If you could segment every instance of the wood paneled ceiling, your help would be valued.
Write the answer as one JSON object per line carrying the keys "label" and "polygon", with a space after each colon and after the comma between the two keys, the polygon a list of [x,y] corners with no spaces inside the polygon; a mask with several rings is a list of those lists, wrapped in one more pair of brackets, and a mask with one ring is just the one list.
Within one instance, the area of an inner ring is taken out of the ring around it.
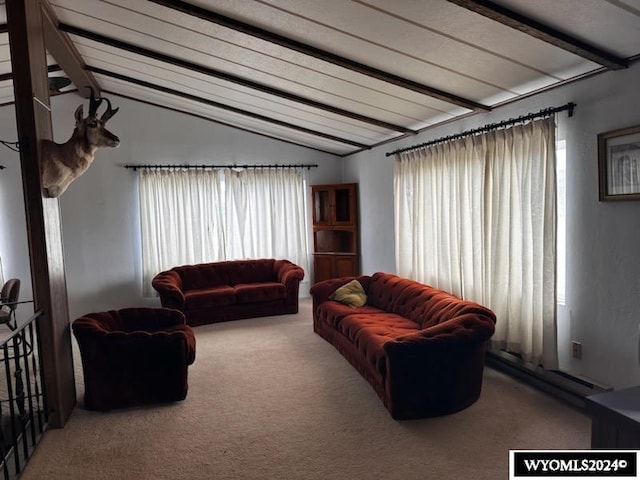
{"label": "wood paneled ceiling", "polygon": [[[601,71],[623,69],[640,57],[640,0],[188,0],[49,0],[52,31],[46,38],[51,76],[68,76],[74,83],[62,91],[86,92],[85,85],[92,84],[108,94],[114,94],[173,109],[282,140],[344,156],[460,117],[489,110],[517,99]],[[10,56],[5,16],[0,35],[0,103],[13,102]],[[58,51],[51,42],[69,42],[80,58],[75,68],[54,55]]]}

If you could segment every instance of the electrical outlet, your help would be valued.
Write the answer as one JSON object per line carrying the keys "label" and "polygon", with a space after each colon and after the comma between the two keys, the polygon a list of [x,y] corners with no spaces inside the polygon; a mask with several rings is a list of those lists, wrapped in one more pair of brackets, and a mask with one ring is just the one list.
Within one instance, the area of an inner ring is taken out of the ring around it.
{"label": "electrical outlet", "polygon": [[582,355],[582,345],[581,343],[576,341],[572,341],[571,344],[572,349],[571,352],[572,357],[576,359],[581,359]]}

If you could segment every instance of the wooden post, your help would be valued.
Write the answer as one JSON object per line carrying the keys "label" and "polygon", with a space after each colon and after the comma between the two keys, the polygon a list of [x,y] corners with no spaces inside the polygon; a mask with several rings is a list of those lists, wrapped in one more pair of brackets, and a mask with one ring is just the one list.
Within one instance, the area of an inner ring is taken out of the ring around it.
{"label": "wooden post", "polygon": [[52,138],[46,59],[40,0],[7,0],[6,5],[18,136],[20,147],[20,156],[35,309],[45,312],[40,321],[40,353],[42,360],[46,392],[51,415],[49,423],[51,427],[60,428],[64,426],[76,402],[76,397],[64,263],[60,210],[58,200],[43,197],[40,180],[40,140]]}

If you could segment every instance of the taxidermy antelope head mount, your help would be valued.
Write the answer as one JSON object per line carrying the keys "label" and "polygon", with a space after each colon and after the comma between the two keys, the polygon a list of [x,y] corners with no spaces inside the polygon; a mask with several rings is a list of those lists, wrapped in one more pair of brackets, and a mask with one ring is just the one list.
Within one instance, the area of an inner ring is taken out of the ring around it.
{"label": "taxidermy antelope head mount", "polygon": [[[83,174],[89,167],[94,159],[96,151],[99,147],[117,147],[120,142],[119,138],[105,128],[106,122],[117,113],[119,108],[113,109],[109,100],[101,97],[95,98],[92,87],[91,92],[89,111],[87,117],[83,117],[83,104],[75,110],[75,128],[72,135],[67,142],[59,144],[49,140],[43,140],[42,147],[41,167],[42,185],[45,196],[51,198],[60,196],[76,178]],[[96,111],[104,100],[107,104],[107,109],[99,119]]]}

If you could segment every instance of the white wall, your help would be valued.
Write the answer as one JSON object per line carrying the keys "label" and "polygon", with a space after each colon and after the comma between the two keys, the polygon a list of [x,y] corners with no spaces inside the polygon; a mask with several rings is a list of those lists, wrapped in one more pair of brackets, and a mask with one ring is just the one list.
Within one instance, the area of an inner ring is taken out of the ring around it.
{"label": "white wall", "polygon": [[[331,183],[341,180],[341,158],[228,127],[194,117],[113,96],[111,103],[121,111],[109,121],[109,129],[121,138],[121,146],[115,149],[100,149],[90,169],[72,184],[60,198],[70,316],[72,320],[87,312],[130,306],[159,305],[158,299],[143,299],[141,292],[141,255],[139,235],[139,214],[135,171],[124,169],[124,164],[141,163],[201,164],[205,163],[228,164],[318,164],[319,168],[309,170],[309,183]],[[5,279],[14,276],[23,279],[25,297],[31,295],[27,241],[18,154],[7,151],[0,162],[9,168],[0,171],[0,253],[4,266]],[[83,100],[74,93],[52,98],[54,140],[64,142],[73,130],[73,112]],[[0,139],[16,140],[14,107],[0,108]],[[301,295],[307,293],[312,272],[306,272],[305,282],[301,286]]]}
{"label": "white wall", "polygon": [[[598,202],[597,133],[640,125],[640,61],[627,70],[602,74],[511,104],[486,114],[481,114],[346,158],[344,167],[344,180],[359,182],[361,206],[362,265],[366,274],[380,270],[395,272],[393,192],[393,159],[384,155],[390,151],[513,117],[573,101],[577,106],[573,118],[567,118],[566,112],[558,115],[558,137],[566,139],[567,155],[567,257],[567,295],[566,318],[559,317],[561,368],[617,388],[634,385],[640,383],[640,367],[638,357],[638,332],[640,313],[640,202]],[[570,339],[583,344],[582,360],[571,359],[569,353]]]}
{"label": "white wall", "polygon": [[[19,154],[0,144],[0,164],[6,168],[0,171],[0,254],[4,280],[15,278],[21,279],[20,300],[32,300],[32,293],[30,269],[22,185]],[[0,140],[11,142],[17,141],[15,111],[13,107],[0,108]],[[23,304],[16,311],[19,321],[27,318],[34,312],[31,304]]]}

